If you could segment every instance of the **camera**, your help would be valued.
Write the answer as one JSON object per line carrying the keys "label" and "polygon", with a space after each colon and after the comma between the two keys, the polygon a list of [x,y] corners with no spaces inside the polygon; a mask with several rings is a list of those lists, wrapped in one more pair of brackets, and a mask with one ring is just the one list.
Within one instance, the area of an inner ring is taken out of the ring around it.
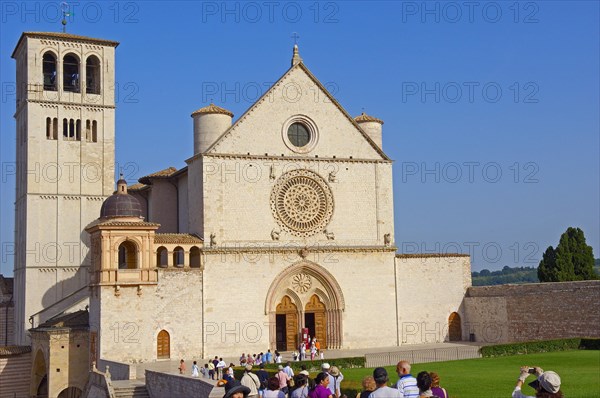
{"label": "camera", "polygon": [[534,374],[536,373],[535,368],[530,367],[528,370],[529,375],[530,374]]}

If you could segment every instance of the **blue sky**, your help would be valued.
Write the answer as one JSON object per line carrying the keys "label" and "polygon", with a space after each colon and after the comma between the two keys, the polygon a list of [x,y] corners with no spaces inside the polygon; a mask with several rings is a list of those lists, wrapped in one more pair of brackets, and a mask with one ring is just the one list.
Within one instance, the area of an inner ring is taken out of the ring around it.
{"label": "blue sky", "polygon": [[[183,167],[193,148],[191,113],[212,99],[238,116],[289,68],[294,32],[300,34],[299,45],[304,62],[353,116],[365,111],[384,120],[384,150],[394,161],[394,178],[396,242],[401,252],[470,252],[473,270],[496,269],[507,266],[537,266],[545,247],[555,244],[568,226],[582,227],[596,257],[600,257],[599,93],[600,59],[599,3],[594,1],[480,2],[261,2],[128,2],[74,2],[68,29],[71,33],[119,41],[116,76],[117,84],[116,159],[130,181],[168,166]],[[12,274],[12,257],[6,254],[6,245],[13,241],[14,215],[14,176],[7,171],[15,159],[14,83],[16,63],[9,57],[22,31],[60,31],[59,2],[2,2],[0,33],[0,72],[2,87],[0,131],[0,154],[2,166],[0,209],[1,273]]]}

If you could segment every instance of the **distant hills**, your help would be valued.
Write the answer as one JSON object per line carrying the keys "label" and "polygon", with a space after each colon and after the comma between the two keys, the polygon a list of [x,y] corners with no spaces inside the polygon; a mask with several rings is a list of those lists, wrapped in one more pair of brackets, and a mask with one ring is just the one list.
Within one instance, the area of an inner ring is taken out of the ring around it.
{"label": "distant hills", "polygon": [[[537,267],[511,267],[505,266],[502,270],[496,271],[492,271],[485,269],[479,272],[472,272],[472,286],[483,286],[509,284],[530,283],[535,283],[539,282],[537,275]],[[600,276],[600,259],[595,259],[594,267],[596,274]]]}

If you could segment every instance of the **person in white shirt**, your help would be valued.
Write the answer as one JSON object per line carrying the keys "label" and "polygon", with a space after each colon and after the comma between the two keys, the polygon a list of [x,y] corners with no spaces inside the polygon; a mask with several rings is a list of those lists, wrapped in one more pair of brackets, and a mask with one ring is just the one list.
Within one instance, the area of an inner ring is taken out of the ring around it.
{"label": "person in white shirt", "polygon": [[402,397],[401,392],[397,389],[388,387],[387,383],[389,379],[386,369],[382,367],[374,368],[373,374],[373,378],[376,384],[376,388],[369,396],[369,398],[398,398]]}
{"label": "person in white shirt", "polygon": [[291,367],[291,363],[288,361],[284,369],[283,369],[286,374],[291,378],[295,377],[294,376],[294,372],[292,368]]}
{"label": "person in white shirt", "polygon": [[[558,374],[552,371],[545,372],[539,367],[534,367],[524,366],[520,368],[520,374],[514,390],[512,394],[512,398],[534,398],[538,397],[551,398],[563,398],[563,394],[560,388],[561,384],[561,380]],[[532,374],[537,376],[536,380],[528,384],[536,391],[536,396],[527,396],[522,393],[521,388],[525,382],[525,380]]]}
{"label": "person in white shirt", "polygon": [[226,366],[226,364],[223,360],[223,358],[219,358],[219,360],[216,366],[217,372],[217,378],[219,379],[223,379],[223,371]]}
{"label": "person in white shirt", "polygon": [[260,382],[258,376],[251,372],[252,368],[252,365],[246,365],[244,374],[240,381],[241,385],[248,387],[251,390],[248,394],[248,398],[257,398],[259,394]]}

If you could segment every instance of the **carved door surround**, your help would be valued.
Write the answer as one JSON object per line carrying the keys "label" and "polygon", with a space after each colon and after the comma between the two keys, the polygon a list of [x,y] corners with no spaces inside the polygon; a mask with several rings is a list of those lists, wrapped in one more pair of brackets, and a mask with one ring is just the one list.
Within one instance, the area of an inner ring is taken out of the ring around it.
{"label": "carved door surround", "polygon": [[[331,273],[318,264],[303,259],[283,270],[273,281],[267,293],[265,304],[265,314],[269,316],[270,334],[270,346],[275,348],[277,341],[276,335],[277,331],[277,315],[282,315],[285,307],[290,312],[295,311],[294,321],[286,315],[286,327],[295,327],[293,331],[295,345],[299,344],[298,336],[301,328],[305,327],[305,313],[315,314],[315,332],[322,348],[337,349],[342,348],[342,338],[343,334],[342,321],[342,316],[345,306],[343,294],[339,285]],[[286,329],[287,341],[291,341],[291,332]]]}

